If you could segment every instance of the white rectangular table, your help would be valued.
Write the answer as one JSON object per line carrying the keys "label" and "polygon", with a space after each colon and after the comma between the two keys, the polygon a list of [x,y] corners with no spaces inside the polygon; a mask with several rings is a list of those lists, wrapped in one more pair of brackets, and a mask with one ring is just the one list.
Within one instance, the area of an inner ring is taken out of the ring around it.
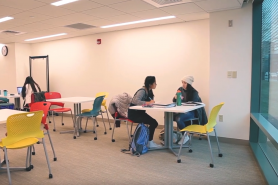
{"label": "white rectangular table", "polygon": [[12,115],[22,113],[26,113],[25,111],[21,111],[8,109],[1,109],[0,112],[0,124],[6,123],[8,117]]}
{"label": "white rectangular table", "polygon": [[52,99],[48,99],[45,101],[52,102],[56,102],[69,103],[73,103],[74,105],[74,121],[75,127],[74,134],[73,138],[76,139],[76,136],[79,136],[79,127],[80,123],[77,123],[77,115],[81,114],[81,103],[89,102],[93,102],[95,99],[95,97],[69,97],[67,98],[62,98]]}
{"label": "white rectangular table", "polygon": [[20,100],[21,96],[17,94],[13,95],[10,95],[10,94],[6,96],[2,95],[0,95],[0,97],[9,99],[14,98],[15,108],[16,109],[20,110],[21,109]]}
{"label": "white rectangular table", "polygon": [[[168,108],[147,107],[137,106],[133,106],[128,108],[131,109],[141,110],[154,111],[160,111],[164,112],[164,125],[165,129],[164,142],[164,147],[156,148],[150,150],[164,149],[168,149],[173,152],[174,153],[173,154],[177,156],[177,152],[173,151],[173,148],[179,148],[180,146],[173,147],[173,113],[183,113],[198,109],[205,106],[205,104],[201,104],[203,105],[191,106],[179,106]],[[187,147],[189,146],[185,146],[183,147]]]}

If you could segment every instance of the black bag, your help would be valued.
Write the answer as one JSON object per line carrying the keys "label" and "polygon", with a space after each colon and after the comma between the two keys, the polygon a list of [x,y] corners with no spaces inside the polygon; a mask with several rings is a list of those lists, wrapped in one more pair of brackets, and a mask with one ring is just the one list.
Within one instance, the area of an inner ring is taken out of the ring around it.
{"label": "black bag", "polygon": [[46,100],[45,96],[45,92],[37,92],[33,93],[34,95],[34,102],[45,102]]}

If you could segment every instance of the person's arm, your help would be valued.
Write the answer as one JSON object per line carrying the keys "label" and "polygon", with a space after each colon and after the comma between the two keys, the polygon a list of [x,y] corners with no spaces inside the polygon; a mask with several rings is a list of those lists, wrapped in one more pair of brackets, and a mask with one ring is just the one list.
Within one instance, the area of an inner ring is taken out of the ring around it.
{"label": "person's arm", "polygon": [[144,89],[140,90],[135,94],[135,96],[133,98],[132,102],[134,105],[138,105],[149,104],[154,103],[154,100],[146,101],[142,101],[142,99],[145,95],[146,93]]}
{"label": "person's arm", "polygon": [[194,102],[199,102],[200,100],[200,98],[197,91],[195,91],[194,93],[193,91],[192,100]]}

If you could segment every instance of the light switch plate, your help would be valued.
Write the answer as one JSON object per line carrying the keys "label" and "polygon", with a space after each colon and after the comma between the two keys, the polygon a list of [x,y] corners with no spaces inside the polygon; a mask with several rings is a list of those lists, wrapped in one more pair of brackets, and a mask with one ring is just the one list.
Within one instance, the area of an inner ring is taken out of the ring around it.
{"label": "light switch plate", "polygon": [[237,78],[237,71],[233,71],[232,74],[232,78]]}
{"label": "light switch plate", "polygon": [[219,115],[219,122],[223,122],[223,115]]}
{"label": "light switch plate", "polygon": [[227,77],[230,78],[234,77],[233,76],[233,71],[228,71],[227,73]]}

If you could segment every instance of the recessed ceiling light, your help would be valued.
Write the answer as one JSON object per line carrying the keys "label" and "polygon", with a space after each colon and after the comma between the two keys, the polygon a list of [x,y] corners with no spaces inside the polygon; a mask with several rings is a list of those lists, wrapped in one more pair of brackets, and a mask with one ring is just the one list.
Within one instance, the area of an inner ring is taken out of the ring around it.
{"label": "recessed ceiling light", "polygon": [[15,18],[11,17],[2,17],[4,18],[0,18],[0,22],[4,22]]}
{"label": "recessed ceiling light", "polygon": [[150,19],[136,21],[123,23],[111,25],[103,26],[100,27],[102,28],[109,28],[113,27],[122,26],[134,24],[148,22],[162,20],[174,18],[177,18],[174,16],[165,16],[167,17],[162,17]]}
{"label": "recessed ceiling light", "polygon": [[78,1],[79,0],[63,0],[59,1],[56,2],[50,4],[52,5],[57,6],[59,6],[64,5],[70,3]]}
{"label": "recessed ceiling light", "polygon": [[59,34],[58,34],[46,36],[36,38],[24,40],[26,41],[30,41],[42,39],[54,37],[65,35],[68,33],[61,33]]}

